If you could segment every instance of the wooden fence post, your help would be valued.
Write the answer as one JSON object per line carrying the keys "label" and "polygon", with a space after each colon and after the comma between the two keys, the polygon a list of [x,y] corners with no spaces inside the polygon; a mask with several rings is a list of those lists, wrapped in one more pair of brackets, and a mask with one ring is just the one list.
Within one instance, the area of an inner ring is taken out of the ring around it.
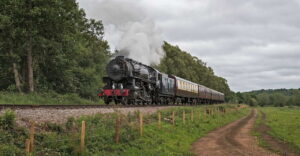
{"label": "wooden fence post", "polygon": [[115,143],[118,144],[119,143],[120,135],[120,131],[121,119],[120,115],[117,115],[116,119],[115,130]]}
{"label": "wooden fence post", "polygon": [[33,120],[31,123],[29,135],[30,144],[29,148],[29,152],[33,152],[34,146],[34,141],[35,127],[35,123]]}
{"label": "wooden fence post", "polygon": [[209,108],[205,108],[205,113],[206,115],[210,115],[210,113],[211,113]]}
{"label": "wooden fence post", "polygon": [[26,139],[25,142],[25,155],[28,156],[29,156],[30,150],[30,139]]}
{"label": "wooden fence post", "polygon": [[173,110],[172,115],[172,124],[175,125],[175,112]]}
{"label": "wooden fence post", "polygon": [[183,111],[183,117],[182,115],[183,120],[183,124],[185,124],[185,111]]}
{"label": "wooden fence post", "polygon": [[158,128],[161,128],[161,112],[158,112]]}
{"label": "wooden fence post", "polygon": [[140,132],[140,136],[143,136],[143,115],[140,111],[139,116],[139,126]]}
{"label": "wooden fence post", "polygon": [[81,129],[80,142],[80,149],[82,153],[84,151],[85,141],[85,132],[86,126],[85,121],[82,121],[81,125]]}
{"label": "wooden fence post", "polygon": [[191,120],[193,123],[194,118],[194,114],[192,109],[191,114]]}

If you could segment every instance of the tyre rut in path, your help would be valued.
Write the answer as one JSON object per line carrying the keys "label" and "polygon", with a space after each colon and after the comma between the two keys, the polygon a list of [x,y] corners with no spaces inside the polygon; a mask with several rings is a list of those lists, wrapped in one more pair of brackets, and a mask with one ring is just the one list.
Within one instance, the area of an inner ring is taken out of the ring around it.
{"label": "tyre rut in path", "polygon": [[277,154],[269,152],[262,148],[257,145],[257,142],[254,137],[250,135],[250,132],[253,127],[256,118],[257,110],[252,110],[249,115],[231,123],[223,127],[217,129],[211,132],[206,136],[200,139],[193,144],[191,149],[194,154],[201,156],[277,156]]}
{"label": "tyre rut in path", "polygon": [[280,154],[286,156],[300,156],[300,149],[280,140],[275,138],[268,134],[268,132],[270,129],[266,124],[266,115],[264,112],[260,111],[262,115],[262,123],[254,130],[257,131],[261,136],[262,140],[264,140],[267,144],[268,145],[267,148]]}

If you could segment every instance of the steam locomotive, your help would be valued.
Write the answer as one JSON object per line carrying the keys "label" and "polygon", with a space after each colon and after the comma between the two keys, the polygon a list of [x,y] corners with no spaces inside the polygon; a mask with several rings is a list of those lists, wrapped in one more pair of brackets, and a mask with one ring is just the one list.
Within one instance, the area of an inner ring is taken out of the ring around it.
{"label": "steam locomotive", "polygon": [[106,68],[107,77],[103,77],[103,81],[106,85],[101,90],[98,94],[98,96],[104,99],[105,104],[109,104],[111,102],[120,103],[124,105],[131,104],[136,104],[140,105],[145,104],[155,104],[159,105],[174,104],[199,104],[204,103],[208,104],[215,103],[220,103],[224,102],[224,94],[196,83],[181,78],[174,75],[170,75],[163,73],[152,67],[148,66],[136,61],[129,58],[125,58],[124,56],[118,56],[109,62]]}

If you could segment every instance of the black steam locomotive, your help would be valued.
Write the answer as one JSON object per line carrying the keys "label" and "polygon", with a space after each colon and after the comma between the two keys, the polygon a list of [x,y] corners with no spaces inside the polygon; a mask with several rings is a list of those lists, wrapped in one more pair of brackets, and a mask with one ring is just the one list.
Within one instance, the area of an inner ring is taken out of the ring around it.
{"label": "black steam locomotive", "polygon": [[123,56],[118,56],[109,62],[106,68],[107,74],[108,76],[103,78],[103,80],[106,84],[103,88],[98,95],[103,98],[106,104],[108,104],[113,101],[117,104],[121,103],[125,105],[128,104],[182,104],[219,103],[224,102],[224,94],[211,89],[199,84],[194,83],[176,76],[163,73],[149,66],[143,64],[134,60],[127,58]]}

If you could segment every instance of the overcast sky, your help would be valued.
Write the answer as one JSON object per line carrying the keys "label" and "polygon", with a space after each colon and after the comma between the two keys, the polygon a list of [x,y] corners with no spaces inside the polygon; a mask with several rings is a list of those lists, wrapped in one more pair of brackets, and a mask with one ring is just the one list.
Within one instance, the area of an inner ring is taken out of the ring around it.
{"label": "overcast sky", "polygon": [[260,89],[277,88],[300,88],[300,0],[249,0],[245,1],[241,0],[171,0],[79,0],[79,6],[85,10],[88,16],[103,21],[105,28],[105,36],[112,48],[115,48],[121,33],[117,27],[124,25],[129,21],[140,21],[144,19],[149,19],[153,21],[162,33],[163,39],[172,44],[177,45],[182,49],[201,59],[214,69],[216,75],[221,76],[228,80],[230,87],[233,91],[247,91]]}

